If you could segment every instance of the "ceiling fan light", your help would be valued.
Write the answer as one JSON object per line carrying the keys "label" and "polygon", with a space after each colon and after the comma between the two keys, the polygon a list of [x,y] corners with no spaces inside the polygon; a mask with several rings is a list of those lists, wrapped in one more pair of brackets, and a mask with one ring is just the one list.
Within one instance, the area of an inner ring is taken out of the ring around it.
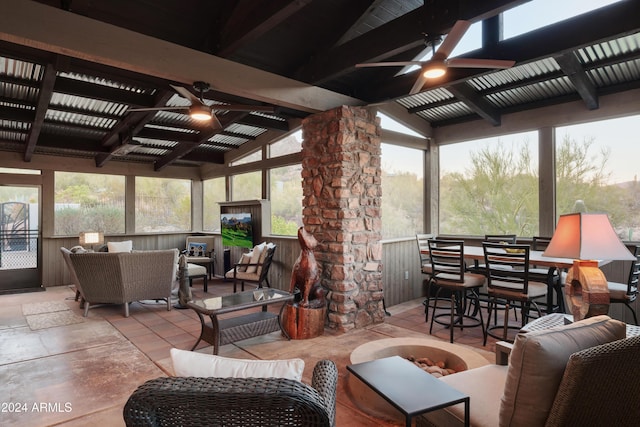
{"label": "ceiling fan light", "polygon": [[212,114],[211,109],[206,106],[200,105],[193,105],[189,110],[189,114],[192,119],[200,121],[206,121],[212,119]]}
{"label": "ceiling fan light", "polygon": [[443,64],[434,64],[425,68],[423,71],[423,76],[428,79],[432,79],[442,77],[446,72],[446,66]]}

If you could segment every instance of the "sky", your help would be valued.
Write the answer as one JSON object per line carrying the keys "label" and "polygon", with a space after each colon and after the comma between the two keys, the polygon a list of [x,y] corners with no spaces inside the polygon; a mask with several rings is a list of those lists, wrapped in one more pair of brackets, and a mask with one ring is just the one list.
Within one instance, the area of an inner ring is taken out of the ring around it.
{"label": "sky", "polygon": [[[579,142],[586,138],[596,138],[592,150],[594,154],[599,153],[600,147],[609,146],[611,150],[609,168],[612,172],[612,182],[622,182],[634,179],[638,172],[636,159],[640,158],[640,143],[637,130],[640,126],[640,116],[617,119],[565,127],[557,129],[557,140],[561,140],[566,133]],[[620,0],[534,0],[504,13],[504,37],[509,38],[532,30],[615,2]],[[387,146],[383,150],[383,165],[385,169],[410,171],[422,178],[422,157],[416,156],[407,158],[406,151]],[[476,149],[480,148],[476,140],[472,143],[455,144],[441,148],[441,171],[463,171],[470,165],[460,161],[467,157],[460,154],[471,147]],[[452,54],[454,56],[480,48],[481,32],[481,25],[478,23],[471,26]],[[490,144],[498,140],[507,145],[523,142],[523,135],[506,136],[487,139],[483,143]],[[387,118],[382,116],[382,128],[416,134]],[[536,142],[535,134],[528,133],[530,142]]]}

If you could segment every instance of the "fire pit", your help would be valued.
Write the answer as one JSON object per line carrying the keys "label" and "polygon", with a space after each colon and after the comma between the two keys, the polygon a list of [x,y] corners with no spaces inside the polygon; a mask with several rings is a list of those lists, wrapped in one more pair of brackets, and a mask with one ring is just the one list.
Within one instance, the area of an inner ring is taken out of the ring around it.
{"label": "fire pit", "polygon": [[[478,353],[463,346],[431,339],[417,338],[390,338],[369,342],[358,347],[350,354],[350,363],[354,364],[397,355],[406,358],[427,358],[438,361],[443,362],[445,366],[457,372],[490,364],[488,360]],[[347,388],[351,399],[361,410],[375,417],[395,421],[403,421],[404,417],[401,413],[353,375],[349,375],[347,379]]]}

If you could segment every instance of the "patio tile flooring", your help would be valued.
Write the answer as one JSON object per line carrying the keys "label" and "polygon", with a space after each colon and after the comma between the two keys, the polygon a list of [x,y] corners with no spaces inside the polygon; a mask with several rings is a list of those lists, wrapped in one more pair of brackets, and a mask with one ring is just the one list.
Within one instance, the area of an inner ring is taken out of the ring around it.
{"label": "patio tile flooring", "polygon": [[[31,330],[21,309],[22,304],[51,301],[64,301],[76,315],[82,316],[82,311],[74,300],[74,291],[65,285],[41,292],[6,295],[0,295],[0,376],[3,384],[0,402],[4,405],[20,403],[25,412],[0,412],[0,426],[84,426],[93,424],[103,426],[123,426],[122,409],[127,398],[136,387],[148,379],[173,374],[168,350],[172,348],[190,349],[199,335],[200,325],[196,314],[191,309],[166,311],[166,304],[133,303],[130,308],[131,317],[125,319],[122,305],[107,305],[91,309],[83,322],[38,330]],[[339,367],[336,426],[356,427],[363,426],[396,426],[402,423],[377,419],[359,410],[350,399],[346,389],[347,364],[352,350],[365,342],[392,337],[429,337],[421,298],[387,308],[391,315],[386,317],[384,323],[344,333],[326,330],[324,335],[313,339],[288,341],[277,332],[220,347],[220,356],[251,359],[275,359],[299,357],[305,360],[304,382],[310,383],[312,369],[319,359],[332,359]],[[469,346],[492,362],[495,340],[490,339],[486,347],[482,347],[482,335],[479,327],[455,331],[455,343]],[[232,292],[232,284],[212,279],[205,294],[200,283],[196,280],[192,289],[195,298],[219,295]],[[432,338],[448,341],[448,330],[436,324]],[[201,342],[196,351],[211,354],[213,347]]]}

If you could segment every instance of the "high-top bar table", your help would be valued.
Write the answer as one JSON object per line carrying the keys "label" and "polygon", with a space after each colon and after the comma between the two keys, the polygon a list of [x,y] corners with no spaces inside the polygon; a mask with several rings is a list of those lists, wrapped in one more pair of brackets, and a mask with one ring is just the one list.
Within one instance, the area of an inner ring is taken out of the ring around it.
{"label": "high-top bar table", "polygon": [[[530,250],[529,264],[534,266],[554,268],[559,270],[572,268],[574,260],[568,258],[548,257],[542,255],[543,251]],[[470,246],[464,245],[464,258],[484,262],[484,249],[480,246]],[[558,297],[562,296],[560,289],[554,289],[553,283],[551,281],[551,277],[548,277],[549,292],[547,294],[547,315],[553,306],[553,296],[552,289],[558,293]],[[598,266],[600,267],[611,262],[608,260],[598,260]],[[422,250],[421,254],[429,254],[428,250]]]}
{"label": "high-top bar table", "polygon": [[410,427],[414,416],[443,408],[463,402],[465,406],[465,426],[469,426],[470,418],[469,408],[470,402],[470,397],[462,393],[424,371],[411,362],[399,356],[394,356],[346,366],[348,371],[354,375],[405,415],[406,427]]}

